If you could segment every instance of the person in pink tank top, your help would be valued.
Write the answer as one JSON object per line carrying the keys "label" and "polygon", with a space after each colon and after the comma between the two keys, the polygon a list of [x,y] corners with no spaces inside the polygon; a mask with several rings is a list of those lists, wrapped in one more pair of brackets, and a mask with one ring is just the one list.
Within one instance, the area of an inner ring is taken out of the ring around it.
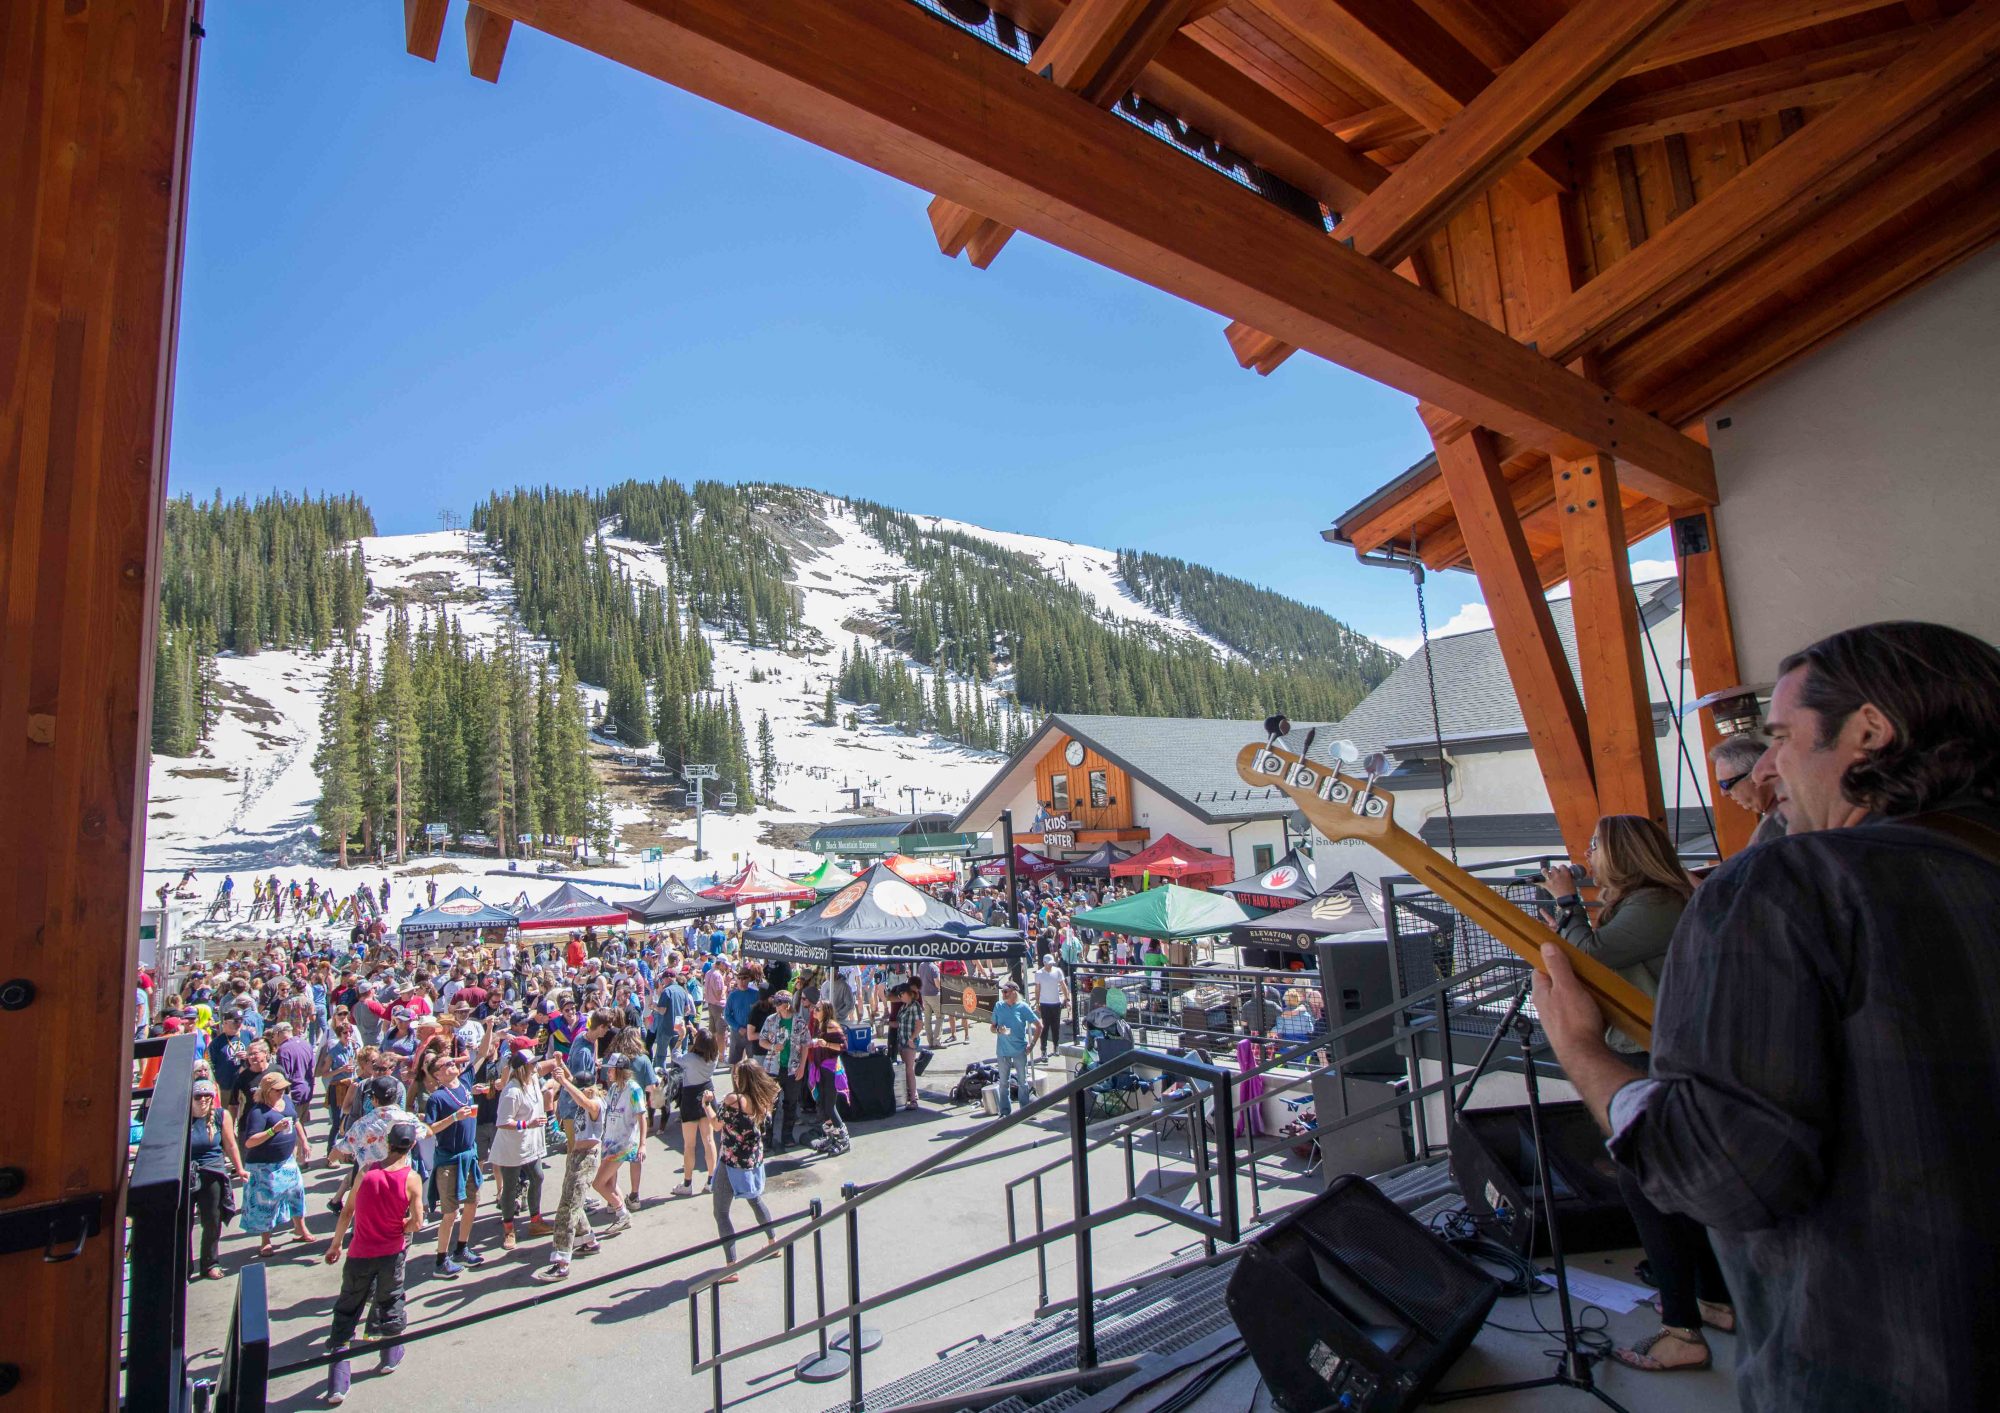
{"label": "person in pink tank top", "polygon": [[[361,1173],[349,1190],[325,1256],[326,1264],[338,1264],[346,1249],[341,1292],[334,1305],[329,1349],[340,1354],[350,1345],[364,1309],[369,1311],[368,1331],[371,1336],[392,1339],[401,1334],[406,1322],[404,1303],[404,1261],[408,1240],[422,1226],[422,1185],[408,1159],[417,1137],[417,1125],[399,1121],[387,1131],[385,1160]],[[351,1383],[351,1362],[343,1357],[330,1365],[327,1402],[342,1403]],[[398,1366],[404,1346],[394,1343],[383,1349],[378,1372],[388,1374]]]}

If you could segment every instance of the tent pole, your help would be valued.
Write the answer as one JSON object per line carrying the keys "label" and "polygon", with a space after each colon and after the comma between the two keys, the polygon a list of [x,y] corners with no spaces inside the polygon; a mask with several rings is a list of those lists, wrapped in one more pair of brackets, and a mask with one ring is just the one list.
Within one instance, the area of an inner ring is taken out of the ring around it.
{"label": "tent pole", "polygon": [[[1020,912],[1012,811],[1006,808],[1000,814],[1003,835],[1002,848],[1006,874],[1009,916],[1006,925],[1017,929],[1020,925]],[[1017,986],[1025,987],[1024,947],[1016,952],[1010,964],[1010,973]]]}

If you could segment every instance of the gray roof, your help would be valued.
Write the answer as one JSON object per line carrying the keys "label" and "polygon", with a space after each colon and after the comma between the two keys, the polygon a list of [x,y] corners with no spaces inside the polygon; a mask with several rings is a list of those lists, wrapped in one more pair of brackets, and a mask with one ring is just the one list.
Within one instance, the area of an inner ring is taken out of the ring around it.
{"label": "gray roof", "polygon": [[[1417,742],[1430,743],[1438,733],[1448,742],[1525,735],[1526,726],[1493,629],[1434,639],[1400,666],[1335,727],[1322,727],[1322,739],[1350,739],[1365,752]],[[1678,581],[1667,579],[1637,586],[1637,596],[1649,621],[1656,621],[1678,605]],[[1577,652],[1571,602],[1564,598],[1549,604],[1556,631],[1575,675],[1577,671]],[[1433,725],[1426,651],[1436,678],[1438,722]],[[1665,704],[1649,662],[1647,675],[1656,694],[1656,704]],[[1678,643],[1663,649],[1662,662],[1680,657]],[[1312,755],[1323,755],[1317,744]]]}
{"label": "gray roof", "polygon": [[1058,734],[1076,737],[1145,784],[1173,798],[1199,818],[1215,824],[1284,817],[1296,813],[1290,801],[1273,788],[1249,788],[1235,773],[1235,757],[1244,745],[1264,738],[1263,721],[1068,714],[1051,714],[958,815],[956,827],[967,828],[983,805],[1024,763],[1039,758],[1051,737]]}

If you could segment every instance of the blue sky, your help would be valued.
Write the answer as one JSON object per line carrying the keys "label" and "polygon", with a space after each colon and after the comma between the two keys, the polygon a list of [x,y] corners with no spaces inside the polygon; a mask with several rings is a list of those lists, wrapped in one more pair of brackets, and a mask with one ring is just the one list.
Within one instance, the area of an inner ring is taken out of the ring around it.
{"label": "blue sky", "polygon": [[[1415,634],[1415,603],[1407,576],[1364,568],[1317,536],[1330,519],[1428,449],[1409,398],[1307,356],[1264,379],[1236,368],[1216,316],[1029,238],[1017,237],[986,273],[936,253],[918,190],[535,32],[516,28],[497,87],[466,74],[460,7],[454,5],[436,66],[404,54],[400,6],[225,3],[209,6],[199,90],[171,469],[175,492],[359,491],[387,533],[436,528],[441,510],[464,512],[491,490],[520,484],[605,485],[628,477],[789,481],[1005,529],[1179,555],[1293,594],[1385,639]],[[1431,578],[1431,621],[1443,624],[1479,596],[1469,575]]]}

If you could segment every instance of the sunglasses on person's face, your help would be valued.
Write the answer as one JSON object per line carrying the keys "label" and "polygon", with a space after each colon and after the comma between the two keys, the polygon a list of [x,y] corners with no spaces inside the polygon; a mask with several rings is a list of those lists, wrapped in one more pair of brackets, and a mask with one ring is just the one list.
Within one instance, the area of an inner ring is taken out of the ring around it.
{"label": "sunglasses on person's face", "polygon": [[1750,777],[1752,772],[1746,771],[1730,777],[1718,780],[1718,788],[1725,793],[1732,791]]}

